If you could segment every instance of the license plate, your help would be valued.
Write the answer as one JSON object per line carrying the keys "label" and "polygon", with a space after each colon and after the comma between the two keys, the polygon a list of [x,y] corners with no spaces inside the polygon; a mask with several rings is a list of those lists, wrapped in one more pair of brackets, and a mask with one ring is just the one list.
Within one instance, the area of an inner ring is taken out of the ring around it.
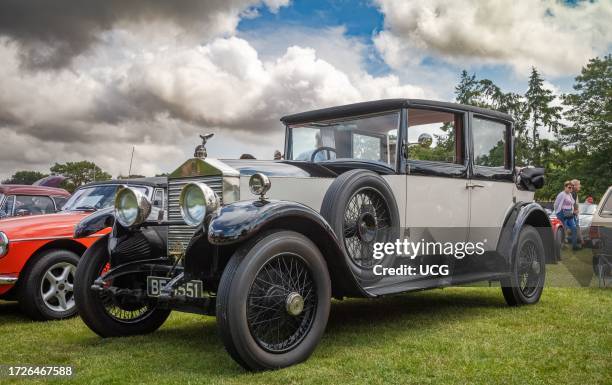
{"label": "license plate", "polygon": [[[191,280],[174,289],[174,296],[183,296],[189,298],[203,298],[203,282],[199,280]],[[157,297],[160,295],[161,291],[171,279],[167,277],[159,277],[149,276],[147,279],[147,294],[151,297]]]}

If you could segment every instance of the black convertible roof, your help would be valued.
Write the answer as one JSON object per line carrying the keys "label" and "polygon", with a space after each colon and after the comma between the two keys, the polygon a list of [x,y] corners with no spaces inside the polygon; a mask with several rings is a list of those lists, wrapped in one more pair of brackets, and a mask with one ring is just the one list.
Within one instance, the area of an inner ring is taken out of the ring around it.
{"label": "black convertible roof", "polygon": [[446,109],[472,112],[493,118],[509,121],[513,121],[513,118],[508,114],[493,110],[467,105],[438,101],[418,99],[385,99],[373,101],[363,102],[321,109],[298,113],[282,117],[281,121],[286,124],[290,124],[303,123],[320,120],[326,120],[387,111],[413,107]]}

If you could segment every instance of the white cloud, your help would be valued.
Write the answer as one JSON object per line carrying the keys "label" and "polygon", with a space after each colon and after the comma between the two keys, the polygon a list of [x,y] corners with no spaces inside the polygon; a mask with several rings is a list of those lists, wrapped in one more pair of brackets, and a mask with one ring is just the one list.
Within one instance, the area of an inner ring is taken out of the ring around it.
{"label": "white cloud", "polygon": [[375,44],[389,65],[395,68],[411,63],[419,62],[426,57],[433,57],[458,65],[468,65],[499,64],[512,66],[516,72],[525,75],[531,66],[536,66],[546,74],[556,76],[576,73],[590,58],[608,51],[612,42],[612,29],[608,27],[612,16],[612,1],[581,2],[572,7],[555,0],[515,0],[511,1],[465,0],[446,1],[436,0],[425,2],[397,0],[375,0],[385,17],[385,29],[374,37]]}
{"label": "white cloud", "polygon": [[[133,172],[150,175],[172,170],[193,153],[198,133],[213,131],[218,135],[208,144],[209,156],[237,158],[241,153],[251,153],[259,158],[271,158],[275,149],[282,149],[284,132],[279,119],[282,115],[317,108],[359,101],[395,97],[424,97],[430,94],[426,89],[401,82],[396,75],[372,76],[358,63],[343,66],[322,59],[315,48],[302,45],[291,45],[263,58],[249,41],[238,37],[217,38],[203,45],[192,45],[173,34],[170,25],[147,33],[137,33],[131,30],[115,30],[100,36],[103,42],[88,54],[77,57],[70,69],[31,72],[20,69],[18,45],[0,39],[0,55],[5,59],[0,65],[0,129],[5,150],[0,153],[0,177],[6,178],[19,169],[37,169],[45,172],[52,163],[89,159],[114,175],[127,172],[132,145],[136,146]],[[339,57],[360,58],[351,51],[353,43],[345,41],[342,34],[333,33]],[[332,51],[333,41],[327,40],[327,54]]]}
{"label": "white cloud", "polygon": [[225,36],[234,34],[241,17],[257,17],[260,7],[266,7],[275,14],[280,8],[289,4],[289,0],[183,0],[176,2],[166,1],[126,0],[57,0],[46,2],[24,0],[0,2],[0,34],[9,38],[21,46],[20,60],[24,66],[33,69],[63,68],[71,65],[74,58],[87,53],[100,42],[100,35],[118,29],[151,32],[161,25],[165,27],[174,27],[177,32],[176,37],[197,42],[219,36]]}

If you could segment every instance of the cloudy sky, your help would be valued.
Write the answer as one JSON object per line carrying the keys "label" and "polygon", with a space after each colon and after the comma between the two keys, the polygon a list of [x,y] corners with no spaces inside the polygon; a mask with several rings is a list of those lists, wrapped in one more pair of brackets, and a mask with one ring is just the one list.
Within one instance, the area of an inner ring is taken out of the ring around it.
{"label": "cloudy sky", "polygon": [[394,0],[315,1],[311,0],[131,0],[1,0],[0,11],[0,180],[24,169],[47,171],[52,163],[90,159],[112,174],[127,173],[131,150],[135,146],[133,173],[150,175],[172,170],[193,152],[199,133],[216,132],[208,147],[209,156],[232,158],[246,152],[261,158],[271,158],[275,149],[282,149],[284,132],[279,120],[282,115],[320,107],[391,97],[411,97],[451,100],[459,72],[465,68],[481,77],[489,77],[508,91],[524,92],[529,68],[535,65],[544,75],[550,88],[558,93],[570,91],[574,77],[589,58],[608,53],[612,45],[612,1],[498,0],[440,0],[418,1]]}

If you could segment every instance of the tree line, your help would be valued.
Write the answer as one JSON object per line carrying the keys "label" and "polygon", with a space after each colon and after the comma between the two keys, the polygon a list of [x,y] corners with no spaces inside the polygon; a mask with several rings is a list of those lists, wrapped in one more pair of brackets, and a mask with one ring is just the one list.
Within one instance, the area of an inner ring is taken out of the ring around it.
{"label": "tree line", "polygon": [[[544,79],[535,67],[531,70],[525,94],[506,92],[489,79],[480,79],[464,70],[455,89],[455,100],[459,103],[497,110],[512,115],[515,120],[515,153],[517,166],[531,165],[544,167],[546,171],[546,185],[536,192],[536,200],[551,200],[562,188],[564,180],[581,179],[583,196],[592,195],[597,201],[612,182],[612,55],[608,54],[602,58],[597,57],[588,61],[574,81],[573,92],[557,96],[544,85]],[[51,173],[68,177],[63,186],[71,191],[84,184],[97,180],[109,180],[111,175],[89,160],[79,162],[56,163],[50,169]],[[29,184],[47,175],[41,172],[24,170],[18,172],[2,183]],[[542,132],[549,132],[548,138],[541,138]]]}
{"label": "tree line", "polygon": [[[602,58],[597,57],[590,60],[582,69],[580,74],[574,79],[573,92],[557,96],[549,89],[544,86],[544,79],[536,68],[532,68],[527,85],[527,91],[523,94],[505,92],[492,81],[488,79],[480,79],[464,70],[455,89],[456,102],[498,110],[512,115],[515,120],[515,158],[517,166],[531,165],[545,167],[546,185],[536,193],[536,200],[552,200],[562,188],[564,180],[579,179],[582,183],[581,196],[591,195],[598,201],[612,183],[612,55],[607,55]],[[540,136],[544,132],[548,132],[550,137],[545,139]]]}

